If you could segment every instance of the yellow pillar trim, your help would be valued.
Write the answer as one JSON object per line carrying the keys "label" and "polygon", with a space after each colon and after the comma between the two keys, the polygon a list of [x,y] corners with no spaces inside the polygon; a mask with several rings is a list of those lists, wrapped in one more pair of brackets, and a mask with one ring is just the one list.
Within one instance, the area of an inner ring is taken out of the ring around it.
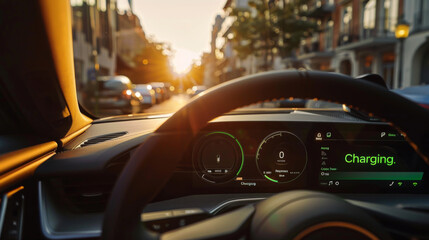
{"label": "yellow pillar trim", "polygon": [[70,2],[65,0],[39,0],[42,15],[54,62],[59,83],[68,106],[72,119],[72,124],[66,135],[67,136],[88,125],[92,120],[81,113],[79,107],[77,97],[74,72],[73,49],[71,22],[71,9]]}

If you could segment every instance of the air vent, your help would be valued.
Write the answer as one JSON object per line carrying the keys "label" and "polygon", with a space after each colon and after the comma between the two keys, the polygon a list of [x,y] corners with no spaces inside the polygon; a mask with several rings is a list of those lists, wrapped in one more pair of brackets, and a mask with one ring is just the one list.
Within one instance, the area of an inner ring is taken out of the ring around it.
{"label": "air vent", "polygon": [[58,194],[60,194],[59,198],[62,203],[68,205],[68,209],[74,212],[83,212],[87,213],[94,212],[100,212],[104,211],[115,181],[114,177],[105,177],[101,178],[87,178],[69,179],[67,178],[51,182],[56,190]]}
{"label": "air vent", "polygon": [[75,148],[75,149],[88,146],[91,145],[96,144],[114,139],[122,136],[128,133],[126,132],[116,132],[118,133],[114,133],[103,135],[88,139],[83,142],[76,147]]}

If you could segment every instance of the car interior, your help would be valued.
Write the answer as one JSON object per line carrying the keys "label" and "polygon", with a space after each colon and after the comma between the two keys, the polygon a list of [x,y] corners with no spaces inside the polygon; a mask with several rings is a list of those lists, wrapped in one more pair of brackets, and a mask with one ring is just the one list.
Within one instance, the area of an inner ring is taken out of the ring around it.
{"label": "car interior", "polygon": [[[143,115],[127,115],[97,119],[79,104],[75,86],[70,8],[68,1],[0,1],[0,8],[0,172],[0,239],[298,239],[429,239],[429,110],[385,88],[370,77],[356,78],[336,73],[301,70],[274,71],[247,76],[226,82],[202,92],[174,114]],[[242,107],[282,99],[298,99],[321,100],[344,105],[343,109],[251,109]]]}

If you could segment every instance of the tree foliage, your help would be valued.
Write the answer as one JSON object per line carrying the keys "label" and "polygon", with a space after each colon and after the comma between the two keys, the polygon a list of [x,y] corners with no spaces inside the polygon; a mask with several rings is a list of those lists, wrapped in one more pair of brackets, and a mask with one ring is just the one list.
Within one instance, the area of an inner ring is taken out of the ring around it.
{"label": "tree foliage", "polygon": [[172,77],[171,68],[169,62],[169,57],[170,47],[168,44],[160,43],[150,40],[145,42],[145,46],[134,56],[132,65],[121,62],[118,64],[116,74],[120,75],[124,75],[130,78],[133,83],[138,84],[161,81],[162,82],[171,82],[173,78]]}
{"label": "tree foliage", "polygon": [[233,35],[234,48],[237,52],[239,57],[243,59],[252,54],[256,56],[264,56],[266,59],[268,55],[278,52],[282,58],[290,55],[293,50],[298,48],[302,40],[310,36],[313,32],[317,31],[317,24],[307,18],[307,9],[303,6],[308,4],[310,0],[302,0],[292,1],[288,3],[270,0],[253,0],[249,2],[249,9],[245,10],[241,9],[234,9],[231,15],[236,18],[231,28]]}
{"label": "tree foliage", "polygon": [[170,66],[169,63],[169,57],[167,52],[169,51],[169,46],[165,44],[149,41],[139,54],[136,55],[134,59],[135,65],[135,71],[138,72],[140,81],[137,81],[143,83],[159,81],[166,82],[172,79]]}

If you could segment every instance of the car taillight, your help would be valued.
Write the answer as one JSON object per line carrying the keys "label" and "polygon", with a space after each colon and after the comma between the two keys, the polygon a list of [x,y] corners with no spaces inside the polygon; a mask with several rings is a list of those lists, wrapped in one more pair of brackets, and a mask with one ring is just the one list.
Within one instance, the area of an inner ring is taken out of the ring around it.
{"label": "car taillight", "polygon": [[127,99],[131,99],[132,93],[132,91],[128,89],[129,90],[126,90],[122,91],[122,93],[123,97]]}
{"label": "car taillight", "polygon": [[428,109],[429,111],[429,104],[418,104],[424,108]]}

